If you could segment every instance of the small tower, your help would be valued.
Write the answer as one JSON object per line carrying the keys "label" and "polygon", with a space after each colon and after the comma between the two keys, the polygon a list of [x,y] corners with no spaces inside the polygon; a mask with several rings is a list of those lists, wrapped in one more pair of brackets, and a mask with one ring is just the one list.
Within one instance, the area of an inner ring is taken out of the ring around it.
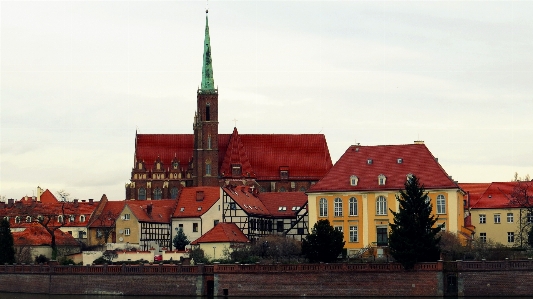
{"label": "small tower", "polygon": [[206,20],[204,46],[201,87],[197,90],[197,110],[195,114],[193,127],[194,131],[193,176],[193,186],[218,186],[218,170],[219,166],[218,149],[218,90],[214,88],[213,68],[212,63],[208,19],[208,12],[206,9]]}

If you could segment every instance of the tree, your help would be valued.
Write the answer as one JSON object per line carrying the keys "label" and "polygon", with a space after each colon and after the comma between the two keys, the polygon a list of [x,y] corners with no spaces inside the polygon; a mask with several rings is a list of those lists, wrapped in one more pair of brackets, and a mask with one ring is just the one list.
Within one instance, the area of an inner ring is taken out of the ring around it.
{"label": "tree", "polygon": [[313,226],[312,233],[307,235],[302,242],[302,254],[308,258],[310,262],[334,262],[342,252],[345,243],[343,240],[343,233],[340,231],[333,228],[330,224],[329,220],[325,219],[324,220],[320,220]]}
{"label": "tree", "polygon": [[111,236],[115,231],[115,227],[117,219],[119,215],[117,213],[113,213],[110,209],[109,211],[104,212],[99,215],[95,221],[98,226],[96,237],[97,239],[102,240],[105,245]]}
{"label": "tree", "polygon": [[8,222],[5,218],[0,221],[0,264],[9,263],[15,263],[15,257],[14,242],[12,233],[11,233],[9,221]]}
{"label": "tree", "polygon": [[62,202],[68,202],[70,199],[70,193],[62,189],[58,191],[57,190],[58,197],[59,195],[59,200]]}
{"label": "tree", "polygon": [[[521,247],[526,244],[533,248],[533,183],[530,181],[522,181],[521,178],[516,179],[517,175],[515,172],[515,178],[514,182],[516,182],[511,193],[502,191],[508,199],[511,206],[520,208],[521,219],[518,234],[516,239],[520,246]],[[525,177],[529,178],[529,174]]]}
{"label": "tree", "polygon": [[190,242],[185,234],[182,229],[178,229],[178,232],[175,237],[174,237],[172,242],[173,242],[174,247],[178,250],[185,250],[185,246],[186,246],[191,243]]}
{"label": "tree", "polygon": [[400,190],[400,195],[395,197],[399,204],[399,211],[397,212],[390,210],[394,217],[393,221],[390,225],[391,231],[389,238],[389,246],[391,254],[395,260],[401,263],[406,270],[413,269],[415,263],[422,262],[430,262],[438,260],[440,255],[439,243],[441,238],[436,235],[441,231],[442,226],[435,226],[437,219],[432,213],[432,204],[427,200],[428,194],[420,184],[418,178],[413,175],[404,184],[406,190]]}

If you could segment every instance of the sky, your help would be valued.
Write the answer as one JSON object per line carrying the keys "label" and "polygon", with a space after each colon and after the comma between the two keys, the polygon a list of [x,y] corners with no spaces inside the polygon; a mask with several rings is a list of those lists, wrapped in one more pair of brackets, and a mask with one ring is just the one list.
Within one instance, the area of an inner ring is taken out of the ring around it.
{"label": "sky", "polygon": [[[209,20],[215,85],[219,90],[219,133],[230,134],[236,124],[240,134],[288,133],[293,134],[324,134],[334,163],[352,144],[371,145],[409,144],[422,139],[447,173],[460,183],[510,181],[516,171],[520,177],[533,172],[533,1],[213,1],[209,2]],[[0,1],[0,196],[17,199],[35,194],[37,186],[55,192],[63,189],[78,199],[99,198],[105,193],[110,200],[122,200],[133,168],[135,132],[191,134],[196,102],[196,93],[201,77],[206,1]]]}

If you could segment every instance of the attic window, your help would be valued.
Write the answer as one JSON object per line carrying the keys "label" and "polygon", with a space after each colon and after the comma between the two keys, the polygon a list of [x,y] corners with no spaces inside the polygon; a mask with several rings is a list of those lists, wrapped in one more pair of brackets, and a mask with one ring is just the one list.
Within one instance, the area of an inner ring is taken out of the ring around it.
{"label": "attic window", "polygon": [[350,176],[350,185],[353,186],[357,186],[358,182],[358,177],[354,175]]}
{"label": "attic window", "polygon": [[288,178],[288,171],[286,170],[281,170],[280,173],[280,179],[283,180],[287,180]]}
{"label": "attic window", "polygon": [[32,219],[31,216],[27,216],[26,218],[26,222],[29,223],[33,220]]}
{"label": "attic window", "polygon": [[369,165],[373,164],[373,160],[372,159],[368,159],[367,162],[368,166]]}
{"label": "attic window", "polygon": [[180,212],[184,212],[185,208],[186,207],[181,207],[180,210]]}
{"label": "attic window", "polygon": [[232,176],[235,177],[240,177],[242,172],[241,168],[241,164],[232,164]]}
{"label": "attic window", "polygon": [[397,161],[398,164],[402,164],[403,163],[403,159],[402,158],[398,158]]}
{"label": "attic window", "polygon": [[386,181],[386,176],[382,174],[381,173],[378,177],[378,184],[381,185],[385,185]]}
{"label": "attic window", "polygon": [[198,207],[198,209],[196,210],[201,211],[202,209],[202,207]]}
{"label": "attic window", "polygon": [[86,216],[82,215],[80,217],[80,222],[85,222],[85,217]]}

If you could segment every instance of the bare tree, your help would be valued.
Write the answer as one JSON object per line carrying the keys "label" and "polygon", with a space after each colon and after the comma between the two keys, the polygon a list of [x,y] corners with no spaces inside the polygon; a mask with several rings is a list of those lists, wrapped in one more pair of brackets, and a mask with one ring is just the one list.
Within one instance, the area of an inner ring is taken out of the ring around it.
{"label": "bare tree", "polygon": [[57,190],[58,197],[59,195],[59,200],[62,202],[68,202],[70,199],[70,193],[62,189],[58,191]]}
{"label": "bare tree", "polygon": [[[529,181],[525,181],[517,180],[512,192],[507,196],[511,205],[520,208],[520,222],[518,234],[516,241],[521,247],[527,244],[533,248],[533,182]],[[515,177],[517,176],[515,173]]]}
{"label": "bare tree", "polygon": [[103,241],[104,244],[106,244],[111,236],[115,231],[115,227],[117,219],[119,215],[109,210],[102,213],[96,218],[95,223],[98,228],[97,231],[96,238]]}

